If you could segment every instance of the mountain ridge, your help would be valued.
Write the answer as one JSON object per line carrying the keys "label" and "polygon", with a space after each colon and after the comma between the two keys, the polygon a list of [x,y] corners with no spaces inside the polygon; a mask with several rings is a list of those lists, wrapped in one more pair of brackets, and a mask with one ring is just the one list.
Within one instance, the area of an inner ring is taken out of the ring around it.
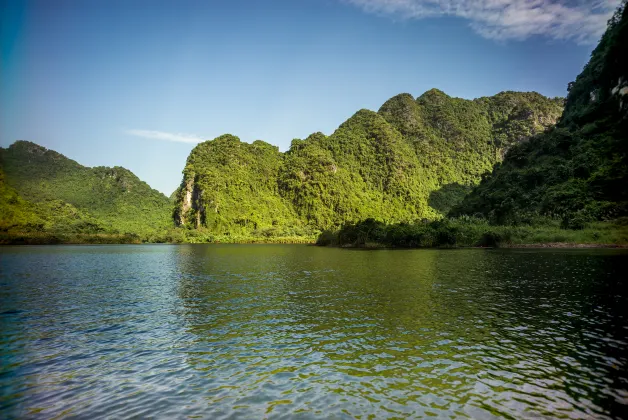
{"label": "mountain ridge", "polygon": [[560,218],[564,227],[581,228],[588,222],[628,216],[628,104],[628,55],[624,52],[628,41],[628,10],[624,1],[610,20],[607,30],[592,53],[589,61],[575,81],[569,84],[564,113],[555,128],[509,150],[503,162],[495,167],[489,176],[451,212],[451,216],[476,215],[489,219],[494,224],[530,223],[539,217]]}
{"label": "mountain ridge", "polygon": [[[442,195],[438,209],[428,205],[430,194],[448,184],[470,187],[503,156],[504,150],[551,126],[562,112],[562,100],[546,98],[535,92],[502,92],[494,96],[469,100],[451,97],[435,88],[416,98],[407,93],[396,95],[385,102],[377,112],[366,109],[358,110],[329,135],[314,133],[303,140],[295,139],[288,150],[282,153],[276,147],[261,141],[246,143],[229,134],[198,144],[188,157],[181,185],[176,195],[174,219],[178,225],[206,229],[218,234],[245,234],[264,229],[318,230],[370,217],[378,217],[390,222],[440,218],[461,194]],[[251,153],[261,153],[272,171],[262,175]],[[269,204],[278,209],[274,217],[267,217]],[[227,149],[233,152],[232,158],[224,156]]]}
{"label": "mountain ridge", "polygon": [[[55,151],[28,141],[21,140],[15,142],[7,148],[0,148],[0,168],[3,173],[3,184],[17,193],[31,212],[38,215],[39,221],[30,225],[23,226],[24,229],[37,231],[46,230],[57,230],[71,231],[74,225],[79,232],[85,229],[76,227],[83,222],[88,223],[93,233],[132,233],[165,230],[170,224],[171,202],[162,193],[153,189],[129,170],[122,167],[87,167]],[[68,213],[67,226],[63,226],[63,221],[52,223],[50,212]]]}

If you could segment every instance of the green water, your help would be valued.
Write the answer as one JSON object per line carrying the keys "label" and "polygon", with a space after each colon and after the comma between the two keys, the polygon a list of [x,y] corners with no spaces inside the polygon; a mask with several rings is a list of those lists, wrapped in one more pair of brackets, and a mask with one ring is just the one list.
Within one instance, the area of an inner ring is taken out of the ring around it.
{"label": "green water", "polygon": [[213,418],[388,418],[433,416],[437,418],[628,418],[628,252],[615,250],[432,250],[364,251],[277,245],[107,246],[0,247],[0,418],[106,417]]}

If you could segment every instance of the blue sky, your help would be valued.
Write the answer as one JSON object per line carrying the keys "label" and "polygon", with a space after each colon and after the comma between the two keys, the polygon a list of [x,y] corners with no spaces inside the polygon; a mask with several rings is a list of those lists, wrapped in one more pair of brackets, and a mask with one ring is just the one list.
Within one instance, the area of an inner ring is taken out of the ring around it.
{"label": "blue sky", "polygon": [[236,0],[214,1],[22,1],[0,0],[0,146],[4,147],[21,138],[56,150],[86,166],[124,166],[168,196],[179,184],[186,159],[195,142],[229,132],[250,143],[259,138],[286,150],[293,138],[304,138],[316,130],[328,134],[360,108],[376,109],[395,93],[408,92],[417,96],[434,86],[456,97],[473,98],[507,90],[536,91],[548,96],[565,96],[567,84],[581,71],[618,0]]}

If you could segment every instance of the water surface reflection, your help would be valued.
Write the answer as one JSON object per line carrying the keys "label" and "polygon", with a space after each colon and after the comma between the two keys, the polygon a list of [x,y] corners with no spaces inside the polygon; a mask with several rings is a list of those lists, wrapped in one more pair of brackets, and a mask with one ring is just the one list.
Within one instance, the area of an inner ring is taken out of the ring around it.
{"label": "water surface reflection", "polygon": [[69,415],[90,416],[117,415],[232,418],[293,417],[314,418],[429,416],[490,418],[494,417],[617,418],[628,408],[628,333],[625,252],[610,250],[451,250],[363,251],[276,245],[185,245],[177,246],[36,247],[2,249],[2,288],[1,412],[11,417]]}

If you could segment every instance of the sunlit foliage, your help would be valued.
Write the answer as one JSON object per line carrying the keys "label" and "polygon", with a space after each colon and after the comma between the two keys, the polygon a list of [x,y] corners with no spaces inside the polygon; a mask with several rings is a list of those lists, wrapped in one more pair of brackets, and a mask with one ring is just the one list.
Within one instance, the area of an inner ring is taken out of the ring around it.
{"label": "sunlit foliage", "polygon": [[2,214],[0,230],[5,231],[38,232],[51,232],[61,234],[141,234],[162,231],[172,225],[171,218],[172,204],[169,199],[140,180],[128,170],[120,167],[109,168],[105,167],[87,168],[56,152],[27,141],[18,141],[6,149],[0,149],[2,176],[0,181]]}
{"label": "sunlit foliage", "polygon": [[626,51],[628,44],[628,12],[621,6],[610,21],[607,31],[591,55],[591,59],[574,83],[570,83],[564,114],[556,127],[510,149],[502,163],[495,166],[491,174],[458,206],[450,213],[454,216],[465,214],[485,217],[495,224],[531,224],[539,215],[560,219],[564,228],[580,229],[591,221],[606,220],[628,215],[628,55]]}
{"label": "sunlit foliage", "polygon": [[295,139],[286,153],[281,153],[274,147],[259,140],[250,145],[229,134],[200,144],[190,154],[184,172],[184,177],[175,199],[175,220],[181,226],[205,230],[217,235],[245,235],[268,231],[274,236],[310,235],[314,232],[369,218],[391,223],[440,219],[497,162],[508,148],[551,126],[562,112],[562,100],[546,98],[536,93],[503,92],[495,96],[470,100],[453,98],[433,88],[415,100],[410,94],[401,94],[390,99],[376,112],[363,109],[357,112],[330,135],[315,133],[304,140]]}

